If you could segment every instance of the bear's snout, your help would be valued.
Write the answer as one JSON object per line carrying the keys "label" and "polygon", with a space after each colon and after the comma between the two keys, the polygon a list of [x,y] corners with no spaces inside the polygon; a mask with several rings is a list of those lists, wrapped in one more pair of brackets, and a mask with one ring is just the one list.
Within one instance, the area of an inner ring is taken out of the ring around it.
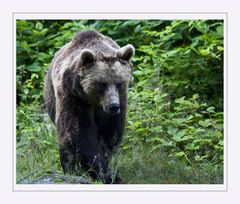
{"label": "bear's snout", "polygon": [[119,103],[110,103],[109,105],[105,104],[104,106],[103,104],[103,111],[108,114],[113,115],[111,116],[118,115],[120,112],[120,107]]}
{"label": "bear's snout", "polygon": [[120,105],[117,103],[113,103],[111,104],[110,104],[108,108],[109,108],[110,113],[116,115],[114,114],[119,114],[120,112]]}
{"label": "bear's snout", "polygon": [[104,112],[111,115],[116,115],[120,113],[120,103],[119,94],[117,89],[115,85],[111,85],[107,88],[102,101],[103,107]]}

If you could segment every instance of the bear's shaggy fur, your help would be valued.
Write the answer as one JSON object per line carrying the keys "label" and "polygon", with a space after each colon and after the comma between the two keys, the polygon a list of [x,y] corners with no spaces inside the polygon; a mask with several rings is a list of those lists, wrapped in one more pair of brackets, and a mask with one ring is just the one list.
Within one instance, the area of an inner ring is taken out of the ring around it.
{"label": "bear's shaggy fur", "polygon": [[121,182],[119,176],[113,176],[109,167],[109,162],[112,156],[122,139],[124,128],[127,104],[127,94],[128,86],[132,73],[132,68],[130,62],[131,57],[135,54],[133,46],[129,44],[121,48],[112,39],[92,30],[79,32],[72,41],[62,47],[56,54],[51,64],[48,72],[46,76],[44,97],[47,110],[50,117],[56,127],[59,140],[59,144],[60,160],[64,173],[71,173],[76,172],[79,163],[83,169],[87,171],[93,179],[99,179],[106,183],[117,183]]}

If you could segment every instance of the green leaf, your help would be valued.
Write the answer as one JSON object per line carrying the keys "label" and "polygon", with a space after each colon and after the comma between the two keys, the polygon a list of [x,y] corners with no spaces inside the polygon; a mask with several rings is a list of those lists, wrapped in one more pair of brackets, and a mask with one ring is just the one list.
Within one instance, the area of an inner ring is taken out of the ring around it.
{"label": "green leaf", "polygon": [[139,32],[141,28],[141,24],[140,24],[136,26],[134,30],[135,33],[138,33]]}
{"label": "green leaf", "polygon": [[190,115],[185,119],[190,120],[195,116],[191,115]]}
{"label": "green leaf", "polygon": [[216,32],[220,35],[223,35],[223,31],[224,27],[223,29],[223,24],[222,24],[218,26],[216,30],[218,31]]}
{"label": "green leaf", "polygon": [[42,68],[38,63],[34,63],[26,68],[28,69],[28,70],[32,72],[39,72],[43,69]]}
{"label": "green leaf", "polygon": [[211,124],[211,120],[209,119],[205,120],[204,121],[202,120],[199,121],[199,125],[205,128],[210,126]]}
{"label": "green leaf", "polygon": [[185,100],[185,96],[182,97],[175,100],[176,103],[180,103],[180,104],[184,102]]}
{"label": "green leaf", "polygon": [[162,145],[168,146],[172,146],[174,144],[170,141],[169,143],[167,140],[160,138],[160,141]]}
{"label": "green leaf", "polygon": [[37,22],[35,28],[40,31],[41,30],[43,29],[43,24],[41,22]]}
{"label": "green leaf", "polygon": [[39,60],[40,61],[44,62],[48,61],[53,57],[51,55],[41,52],[39,52],[37,56]]}
{"label": "green leaf", "polygon": [[169,135],[174,135],[176,133],[177,129],[173,128],[170,127],[167,132]]}
{"label": "green leaf", "polygon": [[182,152],[178,152],[175,154],[177,157],[181,157],[186,155],[185,152],[181,151]]}
{"label": "green leaf", "polygon": [[171,57],[175,55],[180,51],[178,50],[170,50],[172,51],[167,51],[169,52],[165,53],[168,57]]}
{"label": "green leaf", "polygon": [[207,108],[207,111],[210,113],[215,113],[214,109],[216,108],[214,107],[211,107]]}
{"label": "green leaf", "polygon": [[207,156],[203,156],[197,155],[194,157],[196,161],[202,161],[203,159],[209,157]]}
{"label": "green leaf", "polygon": [[195,94],[192,96],[192,100],[193,98],[194,100],[198,98],[199,98],[199,94]]}
{"label": "green leaf", "polygon": [[217,137],[222,137],[223,135],[223,133],[219,131],[218,131],[213,135]]}
{"label": "green leaf", "polygon": [[185,134],[185,132],[181,131],[177,133],[178,134],[173,135],[173,140],[178,141],[176,142],[181,141],[182,141],[182,138]]}
{"label": "green leaf", "polygon": [[156,133],[160,133],[163,132],[162,126],[159,126],[151,128],[152,132]]}
{"label": "green leaf", "polygon": [[136,76],[140,76],[143,75],[144,72],[139,70],[135,70],[137,71],[134,71],[134,75]]}
{"label": "green leaf", "polygon": [[43,36],[45,36],[48,31],[48,30],[49,29],[45,28],[39,33]]}
{"label": "green leaf", "polygon": [[206,56],[210,54],[209,50],[207,49],[200,49],[199,52],[204,56]]}
{"label": "green leaf", "polygon": [[219,51],[223,51],[225,49],[221,46],[217,46],[217,48]]}

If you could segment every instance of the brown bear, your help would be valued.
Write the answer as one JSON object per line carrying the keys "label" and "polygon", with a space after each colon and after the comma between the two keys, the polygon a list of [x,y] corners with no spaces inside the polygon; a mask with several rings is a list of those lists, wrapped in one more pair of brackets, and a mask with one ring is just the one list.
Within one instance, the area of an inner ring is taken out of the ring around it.
{"label": "brown bear", "polygon": [[114,153],[121,142],[124,130],[127,105],[127,95],[128,87],[132,73],[132,67],[130,61],[135,52],[133,46],[129,44],[120,48],[116,42],[94,30],[89,30],[77,33],[73,40],[65,45],[56,53],[46,76],[44,96],[46,108],[49,115],[56,127],[59,140],[59,146],[60,160],[64,173],[75,173],[80,164],[81,168],[88,172],[91,177],[95,180],[101,180],[105,183],[121,183],[121,178],[113,174],[109,166],[109,162],[113,153]]}

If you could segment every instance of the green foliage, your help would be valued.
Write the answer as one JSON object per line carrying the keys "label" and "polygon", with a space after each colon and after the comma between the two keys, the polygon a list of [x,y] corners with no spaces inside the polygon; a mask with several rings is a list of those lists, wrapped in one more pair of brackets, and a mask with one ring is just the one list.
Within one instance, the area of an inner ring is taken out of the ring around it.
{"label": "green foliage", "polygon": [[[187,164],[194,165],[192,164],[198,165],[205,162],[210,162],[214,165],[222,165],[223,159],[223,113],[214,111],[214,107],[207,107],[206,103],[200,103],[198,99],[198,94],[194,94],[191,98],[185,100],[185,97],[179,98],[173,101],[174,111],[170,110],[171,105],[168,99],[168,94],[162,94],[157,88],[153,91],[143,90],[139,93],[130,92],[129,101],[135,101],[134,105],[130,102],[128,111],[127,132],[126,140],[123,146],[123,150],[127,152],[131,152],[132,147],[138,146],[140,152],[147,148],[152,152],[157,152],[162,151],[168,154],[169,160],[178,158]],[[132,137],[132,135],[136,135],[136,137]],[[142,114],[135,114],[138,112]]]}
{"label": "green foliage", "polygon": [[50,121],[49,117],[40,109],[38,104],[33,104],[30,106],[25,106],[23,105],[17,108],[17,123],[16,121],[17,129],[16,133],[17,145],[17,182],[21,181],[21,180],[26,178],[30,179],[54,172],[61,170],[58,160],[59,160],[58,147],[56,135],[55,130]]}
{"label": "green foliage", "polygon": [[84,21],[79,22],[59,21],[35,21],[17,20],[17,73],[16,77],[17,85],[17,103],[29,104],[34,101],[43,102],[43,90],[45,74],[51,61],[54,57],[54,53],[59,49],[65,44],[71,40],[75,33],[80,30],[87,29],[84,25]]}
{"label": "green foliage", "polygon": [[141,45],[138,50],[141,51],[140,55],[136,59],[138,63],[138,70],[143,71],[137,75],[139,81],[150,76],[153,82],[160,82],[166,92],[170,93],[172,98],[177,98],[184,95],[190,97],[194,93],[199,93],[202,100],[207,102],[212,105],[214,104],[219,110],[222,110],[223,88],[223,25],[221,21],[200,21],[193,20],[189,21],[172,21],[170,25],[159,31],[155,31],[143,30],[142,32],[151,37],[151,43],[145,45]]}
{"label": "green foliage", "polygon": [[133,158],[128,158],[122,154],[119,159],[119,163],[118,170],[121,175],[124,179],[124,182],[131,184],[221,184],[223,175],[223,167],[221,166],[217,167],[208,163],[205,163],[200,166],[196,166],[192,165],[190,166],[184,165],[180,160],[176,159],[169,159],[164,152],[150,152],[142,151],[136,152],[135,150]]}
{"label": "green foliage", "polygon": [[[42,106],[43,100],[43,90],[45,74],[55,52],[71,39],[79,30],[95,29],[111,37],[118,42],[120,46],[130,43],[136,48],[136,54],[133,60],[134,71],[132,84],[129,90],[129,103],[125,138],[122,145],[122,153],[120,159],[119,170],[130,183],[154,183],[154,181],[161,183],[204,183],[203,178],[209,183],[221,183],[222,179],[223,159],[224,140],[223,129],[223,53],[224,49],[223,38],[223,20],[176,20],[172,21],[160,20],[76,20],[72,21],[32,20],[17,20],[17,71],[16,75],[17,85],[17,176],[19,181],[29,174],[31,178],[48,172],[61,171],[59,163],[56,137],[55,132],[46,114],[43,114]],[[188,177],[199,177],[199,180],[188,180]],[[133,174],[137,175],[136,179],[131,179]],[[144,152],[149,152],[148,157]],[[152,179],[148,178],[153,175]]]}

